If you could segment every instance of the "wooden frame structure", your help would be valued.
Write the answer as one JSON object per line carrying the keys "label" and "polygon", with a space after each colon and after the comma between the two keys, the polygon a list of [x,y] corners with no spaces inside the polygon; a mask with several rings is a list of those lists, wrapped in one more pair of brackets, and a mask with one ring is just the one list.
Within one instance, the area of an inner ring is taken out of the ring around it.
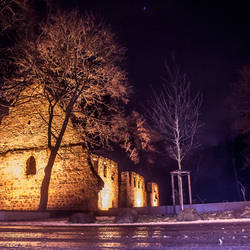
{"label": "wooden frame structure", "polygon": [[192,201],[191,186],[190,171],[175,170],[170,172],[171,176],[172,191],[172,195],[174,210],[176,214],[176,208],[175,191],[175,186],[174,177],[177,176],[178,184],[178,192],[180,208],[182,210],[184,210],[183,197],[183,189],[182,178],[183,176],[187,176],[188,180],[188,186],[189,200],[189,204],[191,208],[192,206]]}

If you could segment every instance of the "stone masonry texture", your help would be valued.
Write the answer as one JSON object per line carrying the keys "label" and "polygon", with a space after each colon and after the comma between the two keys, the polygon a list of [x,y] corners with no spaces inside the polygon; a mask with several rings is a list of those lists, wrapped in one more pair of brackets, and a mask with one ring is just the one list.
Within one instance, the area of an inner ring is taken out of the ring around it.
{"label": "stone masonry texture", "polygon": [[[9,114],[3,118],[0,127],[0,210],[37,210],[39,205],[41,184],[44,176],[44,169],[47,163],[50,152],[47,147],[48,141],[47,133],[48,113],[48,104],[45,98],[32,98],[30,95],[38,97],[41,93],[39,89],[36,85],[32,85],[31,88],[24,90],[22,93],[24,99],[30,97],[30,101],[9,109]],[[102,209],[103,197],[113,197],[106,199],[109,207],[117,207],[118,201],[118,169],[116,163],[108,159],[91,154],[92,162],[94,158],[98,159],[96,172],[89,164],[87,160],[87,151],[83,150],[82,146],[78,145],[81,141],[80,137],[70,120],[63,139],[62,144],[53,167],[49,190],[48,210],[92,210]],[[60,126],[62,125],[64,114],[63,109],[58,108],[54,111],[56,115],[52,125],[54,134],[58,135]],[[101,177],[104,182],[104,186],[100,185],[99,179]],[[98,179],[97,172],[100,176]]]}
{"label": "stone masonry texture", "polygon": [[102,189],[98,194],[98,208],[101,210],[107,210],[110,208],[117,208],[118,206],[118,195],[119,191],[118,180],[118,168],[117,163],[109,159],[99,156],[94,156],[92,157],[94,164],[94,165],[99,176],[100,176],[104,183],[104,185]]}
{"label": "stone masonry texture", "polygon": [[148,182],[147,185],[147,192],[148,206],[159,206],[159,188],[157,183],[153,182]]}
{"label": "stone masonry texture", "polygon": [[134,172],[133,172],[126,171],[121,173],[121,177],[120,196],[120,206],[123,207],[142,207],[147,206],[147,198],[145,186],[145,182],[143,176],[140,175]]}

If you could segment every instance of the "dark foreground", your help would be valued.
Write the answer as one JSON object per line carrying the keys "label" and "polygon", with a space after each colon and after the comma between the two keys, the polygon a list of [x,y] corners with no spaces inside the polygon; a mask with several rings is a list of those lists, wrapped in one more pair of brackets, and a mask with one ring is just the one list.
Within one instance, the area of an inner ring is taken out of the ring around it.
{"label": "dark foreground", "polygon": [[185,224],[157,226],[33,226],[11,225],[8,226],[0,225],[0,249],[92,249],[106,249],[110,248],[117,249],[250,249],[250,222],[235,223],[220,223],[198,224]]}

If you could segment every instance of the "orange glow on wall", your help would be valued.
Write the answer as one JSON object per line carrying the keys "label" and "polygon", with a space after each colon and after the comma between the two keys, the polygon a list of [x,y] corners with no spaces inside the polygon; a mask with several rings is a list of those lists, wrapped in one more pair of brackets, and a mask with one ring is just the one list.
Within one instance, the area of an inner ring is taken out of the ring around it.
{"label": "orange glow on wall", "polygon": [[153,206],[158,206],[158,200],[154,199],[153,202]]}
{"label": "orange glow on wall", "polygon": [[136,194],[135,201],[135,207],[143,207],[143,197],[141,193],[137,192]]}
{"label": "orange glow on wall", "polygon": [[112,200],[113,200],[112,188],[109,183],[105,183],[103,189],[99,192],[98,197],[98,208],[101,210],[109,210],[107,209],[112,208]]}
{"label": "orange glow on wall", "polygon": [[[49,117],[48,112],[49,104],[47,98],[39,97],[14,107],[10,107],[8,114],[1,119],[0,130],[0,210],[37,210],[39,207],[41,186],[44,176],[44,171],[48,162],[50,151],[47,146],[48,142],[47,126]],[[80,144],[81,140],[81,136],[69,120],[67,128],[63,137],[61,147],[54,163],[49,186],[48,204],[47,209],[51,210],[98,211],[98,195],[102,198],[99,207],[106,209],[110,207],[116,207],[118,202],[118,181],[117,164],[110,160],[96,155],[92,155],[93,158],[100,159],[100,171],[103,171],[104,160],[107,166],[107,173],[104,179],[102,173],[99,175],[103,178],[105,185],[103,187],[99,177],[94,172],[89,164],[88,152],[84,150]],[[56,135],[62,125],[65,114],[63,109],[58,106],[54,110],[54,117],[52,127],[53,131]],[[35,84],[20,93],[20,97],[26,98],[33,96],[40,96],[42,89]],[[52,146],[56,142],[52,139]]]}
{"label": "orange glow on wall", "polygon": [[120,197],[121,201],[121,206],[126,207],[145,207],[147,204],[145,185],[145,182],[144,177],[134,172],[130,172],[126,171],[121,173],[121,193]]}
{"label": "orange glow on wall", "polygon": [[147,205],[152,206],[159,206],[159,188],[157,184],[158,183],[153,182],[149,182],[150,183],[147,183],[148,199],[149,204]]}
{"label": "orange glow on wall", "polygon": [[24,174],[24,170],[22,166],[20,166],[18,159],[14,159],[16,160],[12,160],[8,163],[9,167],[7,168],[3,168],[3,170],[4,174],[9,176],[13,178],[19,178],[23,176]]}
{"label": "orange glow on wall", "polygon": [[106,158],[100,157],[93,159],[93,160],[96,171],[97,170],[98,174],[102,179],[104,183],[104,186],[100,192],[99,190],[98,197],[98,209],[101,210],[107,210],[111,208],[117,208],[118,206],[118,191],[119,193],[118,186],[118,167],[116,163]]}

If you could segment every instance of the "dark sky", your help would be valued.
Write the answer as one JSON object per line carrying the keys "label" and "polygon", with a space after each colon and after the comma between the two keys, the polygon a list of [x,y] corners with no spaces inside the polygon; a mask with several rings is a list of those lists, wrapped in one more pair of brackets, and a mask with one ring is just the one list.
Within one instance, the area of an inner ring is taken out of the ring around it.
{"label": "dark sky", "polygon": [[128,64],[129,80],[135,87],[135,92],[131,104],[135,104],[139,110],[138,104],[144,105],[151,93],[151,87],[158,88],[164,73],[163,61],[169,57],[170,53],[174,51],[178,63],[189,77],[194,91],[200,90],[204,95],[204,101],[202,111],[202,119],[205,125],[201,133],[203,145],[215,145],[224,140],[227,132],[225,127],[230,116],[229,109],[225,104],[225,97],[230,94],[230,87],[237,78],[237,72],[241,66],[250,63],[249,52],[250,39],[249,34],[249,26],[250,20],[247,3],[243,1],[208,1],[146,0],[108,1],[94,0],[76,1],[65,1],[64,8],[77,7],[80,11],[91,10],[101,14],[112,26],[119,36],[121,41],[128,49]]}
{"label": "dark sky", "polygon": [[[197,154],[185,167],[192,169],[192,182],[193,196],[199,202],[213,202],[227,200],[240,200],[236,187],[231,150],[227,143],[227,139],[230,135],[230,123],[232,119],[232,114],[226,100],[231,92],[231,85],[237,81],[238,71],[243,65],[250,64],[250,34],[249,30],[250,18],[248,1],[202,0],[114,0],[57,0],[66,11],[76,7],[80,13],[88,10],[96,12],[104,17],[118,35],[122,44],[127,48],[127,69],[129,76],[129,80],[134,87],[135,92],[131,100],[130,106],[142,111],[152,93],[152,89],[159,89],[164,73],[164,62],[174,51],[177,62],[189,77],[193,91],[202,91],[204,98],[201,113],[201,118],[204,125],[200,133],[200,139],[203,149],[202,154]],[[161,204],[170,203],[170,177],[169,172],[171,168],[176,168],[176,164],[170,163],[160,157],[151,171],[151,177],[160,184]],[[250,200],[250,168],[247,172],[239,172],[239,180],[245,185],[248,197]],[[122,163],[125,167],[131,163],[124,158],[120,158]],[[144,172],[146,178],[146,171],[143,162]]]}
{"label": "dark sky", "polygon": [[[249,30],[250,18],[248,5],[244,1],[206,0],[124,0],[55,0],[67,11],[74,8],[83,13],[87,10],[96,12],[104,17],[118,35],[120,41],[127,49],[127,63],[126,67],[129,75],[129,80],[134,87],[135,92],[131,100],[130,107],[142,111],[152,93],[152,88],[158,90],[164,76],[164,62],[174,51],[178,63],[190,79],[191,87],[194,92],[201,91],[204,97],[201,113],[201,121],[205,124],[200,133],[200,140],[202,147],[202,151],[184,164],[184,169],[191,169],[193,197],[198,202],[210,202],[240,200],[233,168],[231,152],[226,140],[230,133],[230,122],[233,116],[226,101],[231,91],[231,86],[237,79],[237,72],[244,64],[250,64],[250,34]],[[142,174],[148,180],[158,182],[160,189],[160,198],[161,204],[169,204],[171,195],[170,180],[170,171],[176,168],[176,163],[158,155],[156,161],[153,165],[147,165],[146,161],[141,161],[140,165],[135,166],[126,157],[125,153],[112,156],[110,152],[106,152],[111,157],[117,157],[120,170],[134,170]],[[242,171],[243,178],[239,175],[239,179],[246,188],[248,197],[250,200],[250,168],[247,173]]]}
{"label": "dark sky", "polygon": [[[130,82],[135,86],[135,93],[130,103],[139,110],[151,96],[151,88],[158,89],[162,81],[161,79],[164,75],[164,61],[174,51],[177,62],[189,77],[193,91],[202,91],[204,98],[201,114],[202,121],[205,125],[200,133],[200,141],[204,149],[201,154],[196,155],[186,166],[192,169],[192,181],[193,197],[198,202],[211,202],[241,200],[241,195],[237,186],[237,179],[246,187],[247,195],[250,199],[250,172],[239,172],[236,180],[232,155],[227,140],[230,135],[230,122],[233,117],[226,99],[231,94],[231,85],[237,81],[238,71],[243,65],[250,64],[250,34],[249,29],[250,19],[248,1],[200,0],[135,0],[113,1],[103,0],[65,1],[64,8],[69,9],[76,6],[80,11],[92,10],[102,15],[119,35],[121,41],[128,49],[127,67]],[[171,168],[168,162],[160,158],[153,170],[152,178],[160,184],[161,204],[170,203],[170,177],[169,172]]]}

